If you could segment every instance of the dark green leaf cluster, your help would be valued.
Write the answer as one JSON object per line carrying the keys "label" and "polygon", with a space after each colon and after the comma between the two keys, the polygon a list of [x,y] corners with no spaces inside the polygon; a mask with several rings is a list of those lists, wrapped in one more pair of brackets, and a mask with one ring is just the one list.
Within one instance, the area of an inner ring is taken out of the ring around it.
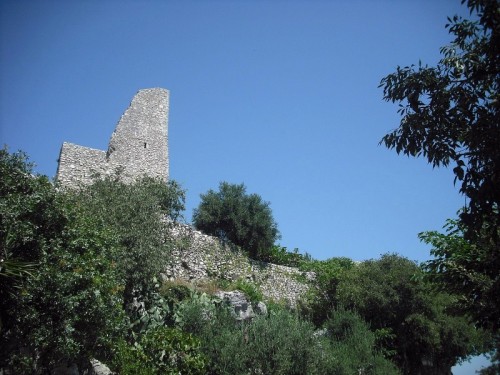
{"label": "dark green leaf cluster", "polygon": [[159,326],[145,332],[135,346],[126,345],[122,343],[119,349],[119,352],[115,359],[117,369],[121,375],[154,375],[158,374],[173,375],[181,374],[192,375],[205,375],[206,359],[200,351],[200,341],[192,335],[175,328],[171,328],[164,326]]}
{"label": "dark green leaf cluster", "polygon": [[[365,323],[357,324],[355,337],[349,330],[342,338],[316,331],[314,325],[283,308],[274,307],[268,316],[258,316],[250,322],[237,322],[231,312],[220,305],[210,319],[206,319],[206,309],[192,307],[199,313],[189,315],[189,321],[184,321],[185,327],[191,327],[192,332],[201,338],[201,349],[209,359],[209,374],[281,374],[285,375],[301,374],[395,374],[399,373],[393,364],[377,353],[374,340]],[[201,320],[204,324],[196,324]]]}
{"label": "dark green leaf cluster", "polygon": [[201,194],[200,206],[193,211],[193,223],[196,228],[208,234],[216,236],[224,240],[228,240],[234,244],[243,248],[248,251],[251,257],[260,259],[279,237],[279,232],[268,203],[262,200],[258,194],[247,194],[244,184],[236,185],[221,181],[218,192],[210,190],[205,194]]}
{"label": "dark green leaf cluster", "polygon": [[437,285],[459,296],[457,304],[462,311],[469,311],[480,326],[489,328],[495,333],[500,326],[500,315],[498,311],[500,296],[500,273],[498,267],[500,263],[500,253],[497,245],[489,236],[490,230],[484,231],[482,236],[473,241],[465,240],[463,230],[463,225],[457,220],[449,220],[445,226],[446,234],[435,231],[424,232],[419,234],[421,240],[432,246],[431,253],[435,258],[424,263],[423,268],[427,273],[427,277]]}
{"label": "dark green leaf cluster", "polygon": [[[54,187],[46,177],[34,175],[25,155],[21,153],[10,154],[5,149],[0,151],[0,246],[1,250],[0,259],[0,370],[9,373],[48,373],[58,366],[73,363],[83,370],[92,357],[107,361],[115,355],[117,343],[128,341],[127,345],[133,345],[138,328],[129,326],[130,318],[134,322],[136,310],[129,306],[142,306],[141,314],[150,319],[141,326],[152,329],[157,327],[155,318],[166,313],[165,309],[159,307],[154,280],[166,263],[170,244],[167,224],[178,217],[183,205],[183,191],[173,182],[167,184],[146,178],[128,186],[108,178],[77,191],[67,191]],[[163,341],[171,339],[172,355],[184,356],[179,347],[193,342],[170,332]],[[178,366],[186,361],[179,359]],[[148,352],[148,359],[154,355]]]}
{"label": "dark green leaf cluster", "polygon": [[353,268],[355,264],[351,259],[344,257],[338,257],[321,261],[317,260],[301,263],[300,270],[305,271],[314,272],[315,276],[313,287],[310,291],[305,302],[301,307],[303,314],[307,316],[313,321],[315,325],[319,327],[327,320],[333,309],[337,307],[336,301],[337,289],[338,284],[342,278],[344,273],[348,272]]}
{"label": "dark green leaf cluster", "polygon": [[333,311],[327,320],[324,325],[327,334],[332,344],[335,357],[339,359],[339,363],[338,367],[344,370],[338,373],[354,374],[358,373],[367,374],[383,374],[400,373],[392,362],[388,360],[382,355],[383,351],[377,348],[377,335],[371,331],[368,323],[360,316],[355,312],[340,308]]}
{"label": "dark green leaf cluster", "polygon": [[125,282],[125,291],[126,299],[130,300],[137,291],[143,288],[147,289],[153,278],[158,276],[167,263],[172,244],[170,240],[169,225],[180,216],[181,211],[184,210],[184,192],[174,180],[167,183],[149,178],[140,179],[133,184],[126,184],[113,178],[99,179],[93,184],[82,188],[73,198],[74,204],[80,207],[89,215],[99,220],[117,236],[119,242],[119,246],[114,258]]}
{"label": "dark green leaf cluster", "polygon": [[[458,316],[453,313],[455,298],[448,294],[435,292],[432,286],[423,280],[421,271],[417,264],[396,255],[384,255],[378,260],[368,260],[355,265],[347,271],[332,278],[331,285],[318,293],[316,302],[313,306],[316,318],[321,317],[327,321],[336,309],[342,308],[357,312],[369,325],[375,336],[376,342],[381,352],[390,357],[405,374],[428,373],[446,373],[458,361],[463,360],[468,356],[484,351],[489,337],[476,329],[466,317]],[[342,329],[335,334],[342,335]]]}

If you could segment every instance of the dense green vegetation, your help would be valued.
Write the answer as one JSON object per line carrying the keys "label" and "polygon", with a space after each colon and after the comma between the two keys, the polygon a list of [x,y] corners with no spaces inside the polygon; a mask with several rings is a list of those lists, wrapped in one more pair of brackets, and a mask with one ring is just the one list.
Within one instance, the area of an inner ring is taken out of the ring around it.
{"label": "dense green vegetation", "polygon": [[[474,328],[466,317],[453,314],[454,296],[435,291],[416,264],[396,255],[385,255],[381,259],[356,263],[347,258],[334,258],[324,261],[318,261],[275,245],[268,252],[268,257],[316,274],[308,295],[295,310],[269,302],[269,314],[257,317],[248,323],[235,320],[229,309],[216,298],[188,284],[161,283],[159,275],[166,263],[173,244],[169,228],[183,209],[184,192],[173,181],[167,184],[146,178],[129,185],[122,184],[118,178],[100,180],[77,191],[65,191],[54,186],[43,176],[34,175],[25,155],[19,153],[9,154],[5,149],[0,152],[1,183],[0,189],[2,265],[0,270],[1,296],[1,343],[0,367],[8,373],[47,373],[60,364],[76,362],[81,370],[88,366],[90,358],[98,358],[121,374],[241,374],[250,373],[287,374],[353,374],[442,373],[457,361],[484,350],[489,341],[487,334]],[[217,288],[242,289],[253,302],[264,297],[256,284],[240,281],[230,284],[220,279]]]}
{"label": "dense green vegetation", "polygon": [[195,227],[208,234],[219,237],[224,240],[228,240],[248,251],[249,255],[254,258],[264,258],[267,252],[279,237],[279,232],[268,203],[263,200],[258,194],[246,194],[246,188],[243,184],[237,185],[221,181],[218,192],[211,190],[201,196],[201,202],[199,206],[193,213],[193,223]]}

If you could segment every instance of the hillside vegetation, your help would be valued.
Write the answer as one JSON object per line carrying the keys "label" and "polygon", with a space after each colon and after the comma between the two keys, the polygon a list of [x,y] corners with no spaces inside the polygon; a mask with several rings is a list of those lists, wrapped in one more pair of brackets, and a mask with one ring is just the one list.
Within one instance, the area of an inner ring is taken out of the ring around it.
{"label": "hillside vegetation", "polygon": [[230,308],[213,295],[212,291],[241,289],[255,302],[263,298],[258,285],[248,281],[236,283],[214,279],[210,288],[181,281],[162,281],[160,274],[170,260],[169,255],[177,243],[170,229],[183,210],[184,192],[175,182],[166,183],[145,178],[133,184],[122,184],[118,178],[101,180],[79,190],[61,190],[44,176],[34,175],[25,155],[4,150],[0,154],[1,182],[0,191],[2,263],[0,271],[1,293],[1,367],[6,374],[47,374],[62,364],[75,363],[82,372],[94,357],[120,374],[390,374],[446,373],[456,362],[485,350],[490,336],[475,328],[467,316],[454,314],[455,296],[436,291],[432,284],[422,278],[422,272],[417,264],[395,254],[386,254],[379,259],[356,263],[344,257],[318,261],[274,244],[262,255],[316,274],[315,280],[302,280],[310,284],[309,293],[292,309],[275,301],[267,300],[268,313],[246,321],[236,321]]}

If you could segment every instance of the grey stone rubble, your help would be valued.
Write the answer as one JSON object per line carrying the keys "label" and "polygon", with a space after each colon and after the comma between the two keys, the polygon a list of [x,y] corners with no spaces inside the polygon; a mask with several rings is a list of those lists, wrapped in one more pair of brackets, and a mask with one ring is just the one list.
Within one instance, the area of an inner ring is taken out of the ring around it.
{"label": "grey stone rubble", "polygon": [[107,151],[99,150],[64,142],[61,148],[56,179],[64,187],[76,187],[80,184],[90,184],[96,176],[105,176],[120,173],[126,183],[144,175],[161,179],[166,181],[168,177],[169,162],[168,155],[168,130],[169,92],[163,88],[143,89],[135,95],[129,107],[121,117],[111,137]]}
{"label": "grey stone rubble", "polygon": [[51,371],[51,375],[81,375],[79,374],[88,375],[113,375],[113,372],[105,365],[99,361],[95,359],[91,359],[89,364],[89,368],[81,371],[78,368],[77,364],[73,363],[65,365],[60,365],[56,367]]}
{"label": "grey stone rubble", "polygon": [[214,279],[222,279],[232,281],[241,280],[254,283],[258,285],[266,299],[284,302],[291,306],[296,306],[297,301],[308,291],[309,287],[305,280],[313,280],[315,276],[313,272],[303,272],[296,268],[272,264],[249,259],[245,253],[233,245],[222,243],[219,239],[205,234],[188,225],[182,224],[175,224],[171,230],[174,241],[176,245],[172,253],[170,263],[162,277],[169,280],[181,279],[193,282],[208,281]]}
{"label": "grey stone rubble", "polygon": [[89,375],[112,375],[112,371],[105,365],[99,361],[95,359],[91,359],[91,363],[93,374],[89,372]]}
{"label": "grey stone rubble", "polygon": [[253,304],[248,300],[246,295],[240,291],[237,290],[233,291],[219,291],[214,295],[229,304],[233,309],[237,320],[249,320],[253,318],[258,314],[263,315],[267,315],[267,306],[262,302],[260,302]]}

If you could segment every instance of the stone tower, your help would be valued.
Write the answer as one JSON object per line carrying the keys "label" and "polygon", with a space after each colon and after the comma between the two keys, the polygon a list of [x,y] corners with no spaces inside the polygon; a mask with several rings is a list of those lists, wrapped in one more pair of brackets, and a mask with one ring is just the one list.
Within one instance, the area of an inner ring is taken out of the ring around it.
{"label": "stone tower", "polygon": [[168,155],[168,128],[169,94],[167,90],[159,88],[141,90],[135,95],[129,107],[121,117],[111,137],[107,151],[99,150],[64,142],[61,149],[56,179],[64,186],[75,187],[82,183],[87,184],[92,182],[95,176],[110,175],[120,170],[123,181],[130,182],[139,177],[146,176],[159,178],[165,181],[168,179],[169,160]]}

